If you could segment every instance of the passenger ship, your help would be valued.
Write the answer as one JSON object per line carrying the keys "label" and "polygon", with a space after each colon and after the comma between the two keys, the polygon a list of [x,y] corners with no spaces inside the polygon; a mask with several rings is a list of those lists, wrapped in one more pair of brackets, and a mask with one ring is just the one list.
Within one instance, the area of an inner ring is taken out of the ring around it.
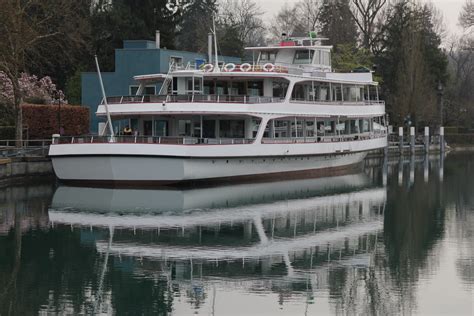
{"label": "passenger ship", "polygon": [[[246,180],[263,177],[286,177],[290,174],[313,176],[343,170],[359,164],[369,151],[387,146],[387,134],[384,102],[379,100],[378,85],[373,79],[371,71],[363,72],[339,73],[332,71],[330,54],[332,47],[321,44],[321,39],[308,38],[286,39],[276,45],[245,48],[255,56],[250,64],[219,63],[217,56],[210,63],[199,66],[171,64],[168,74],[151,74],[134,76],[139,85],[136,95],[104,97],[96,113],[98,117],[108,118],[110,135],[104,135],[107,129],[103,126],[101,136],[67,138],[55,136],[49,151],[57,177],[66,182],[84,182],[100,184],[167,184],[202,180],[211,181],[223,181]],[[115,135],[112,120],[116,123],[125,121],[134,131],[133,135]],[[161,82],[161,89],[157,95],[144,94],[146,86]]]}

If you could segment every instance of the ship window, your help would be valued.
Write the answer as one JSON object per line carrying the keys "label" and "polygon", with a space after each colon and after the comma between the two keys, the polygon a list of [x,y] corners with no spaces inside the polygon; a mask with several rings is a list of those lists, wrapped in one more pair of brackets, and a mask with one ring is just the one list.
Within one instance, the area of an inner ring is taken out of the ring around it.
{"label": "ship window", "polygon": [[329,51],[321,51],[321,64],[323,65],[330,66],[331,64],[330,59],[330,55]]}
{"label": "ship window", "polygon": [[302,82],[295,84],[292,94],[292,100],[309,101],[315,101],[319,100],[321,101],[325,101],[329,99],[329,88],[328,84],[316,81],[305,81],[307,82]]}
{"label": "ship window", "polygon": [[273,80],[273,97],[285,98],[286,96],[289,85],[289,81],[287,80],[282,80],[284,79],[280,80]]}
{"label": "ship window", "polygon": [[332,90],[333,88],[333,101],[343,101],[342,98],[342,90],[340,85],[333,85]]}
{"label": "ship window", "polygon": [[289,137],[289,121],[285,120],[270,120],[267,125],[264,136],[266,138],[285,138]]}
{"label": "ship window", "polygon": [[263,96],[263,81],[249,81],[248,83],[248,87],[247,94],[250,96]]}
{"label": "ship window", "polygon": [[191,129],[192,123],[191,125],[191,120],[179,120],[178,123],[178,136],[193,136],[192,133]]}
{"label": "ship window", "polygon": [[314,50],[314,64],[321,64],[321,52],[320,50],[316,50],[315,52]]}
{"label": "ship window", "polygon": [[178,78],[174,77],[173,76],[172,88],[173,92],[177,92],[178,88]]}
{"label": "ship window", "polygon": [[295,54],[294,60],[294,64],[311,64],[314,52],[311,50],[297,50]]}
{"label": "ship window", "polygon": [[129,95],[136,95],[139,87],[140,86],[134,85],[130,86],[129,87]]}
{"label": "ship window", "polygon": [[245,130],[244,125],[245,127],[245,123],[244,120],[220,120],[219,123],[219,136],[223,138],[244,138]]}
{"label": "ship window", "polygon": [[261,52],[260,59],[261,62],[274,62],[276,58],[276,52],[272,51],[270,52]]}
{"label": "ship window", "polygon": [[170,56],[170,64],[173,63],[174,63],[175,67],[176,65],[181,66],[183,63],[183,57],[177,56]]}
{"label": "ship window", "polygon": [[193,88],[193,79],[191,78],[187,78],[187,91],[191,92],[196,91],[200,92],[201,88],[201,80],[198,78],[194,78],[194,91]]}
{"label": "ship window", "polygon": [[[156,86],[154,85],[147,85],[144,90],[142,94],[143,95],[155,95],[156,93]],[[130,86],[129,87],[129,95],[136,95],[139,88],[140,87],[136,85],[132,85]]]}
{"label": "ship window", "polygon": [[168,136],[168,122],[165,120],[154,120],[153,123],[153,136]]}
{"label": "ship window", "polygon": [[143,94],[148,95],[155,95],[156,93],[156,86],[146,86],[145,89],[145,93]]}

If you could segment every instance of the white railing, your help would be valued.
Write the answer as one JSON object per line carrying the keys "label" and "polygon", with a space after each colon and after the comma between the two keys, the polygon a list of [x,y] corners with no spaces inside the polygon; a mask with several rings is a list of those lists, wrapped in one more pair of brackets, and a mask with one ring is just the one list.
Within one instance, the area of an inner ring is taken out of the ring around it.
{"label": "white railing", "polygon": [[375,131],[371,133],[358,134],[344,135],[333,135],[313,137],[295,137],[287,138],[289,137],[277,138],[262,138],[262,144],[281,144],[304,143],[327,143],[357,141],[367,140],[381,138],[386,137],[386,133],[383,131]]}
{"label": "white railing", "polygon": [[316,104],[340,105],[350,106],[353,105],[357,106],[366,105],[376,105],[383,106],[385,105],[385,101],[377,100],[373,100],[351,101],[342,101],[316,100],[318,99],[313,100],[299,99],[294,98],[290,99],[291,104],[292,103]]}
{"label": "white railing", "polygon": [[[152,144],[175,145],[235,145],[250,144],[254,143],[255,139],[233,138],[208,138],[186,137],[160,136],[162,137],[144,136],[114,136],[112,143],[109,136],[86,135],[88,136],[81,136],[67,137],[63,136],[54,138],[52,145],[65,144],[95,144],[99,143],[118,144]],[[360,141],[381,138],[388,136],[384,131],[375,131],[370,133],[345,135],[330,135],[314,137],[293,137],[271,138],[263,138],[261,144],[283,144],[316,143],[330,143],[339,142]]]}
{"label": "white railing", "polygon": [[276,103],[283,102],[284,98],[274,97],[251,96],[241,95],[210,95],[195,94],[191,95],[153,95],[131,96],[117,96],[107,97],[107,102],[109,105],[114,104],[146,103],[191,103],[240,103],[247,104],[270,103]]}
{"label": "white railing", "polygon": [[100,143],[125,144],[152,144],[175,145],[226,145],[249,144],[253,143],[255,139],[233,138],[199,138],[195,137],[171,136],[114,136],[112,143],[109,136],[85,135],[87,136],[61,137],[55,137],[51,145],[66,144],[86,144],[91,143],[95,144]]}
{"label": "white railing", "polygon": [[[212,95],[194,94],[192,95],[150,95],[128,96],[115,96],[107,97],[107,102],[109,105],[118,104],[145,103],[227,103],[255,104],[264,103],[279,103],[284,102],[284,98],[276,97],[253,96],[239,95]],[[373,105],[384,106],[386,102],[374,100],[356,101],[338,101],[316,100],[296,99],[294,98],[289,100],[292,103],[315,104],[340,105],[351,106],[364,106]]]}

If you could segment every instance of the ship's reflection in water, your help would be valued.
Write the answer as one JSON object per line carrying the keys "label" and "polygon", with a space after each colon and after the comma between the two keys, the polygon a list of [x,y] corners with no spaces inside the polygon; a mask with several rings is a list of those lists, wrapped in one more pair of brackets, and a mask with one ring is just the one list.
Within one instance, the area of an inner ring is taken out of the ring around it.
{"label": "ship's reflection in water", "polygon": [[[112,257],[115,269],[130,268],[134,277],[160,279],[166,282],[169,297],[186,298],[189,304],[173,303],[174,310],[189,311],[194,308],[215,309],[218,296],[215,292],[228,291],[271,293],[277,295],[280,306],[287,301],[303,300],[308,304],[313,304],[318,291],[328,289],[329,268],[336,266],[371,266],[376,246],[376,240],[383,227],[383,215],[386,199],[386,188],[374,186],[364,173],[324,178],[182,190],[145,190],[60,187],[55,191],[49,215],[52,226],[64,225],[82,230],[94,240],[96,250],[103,256],[103,276]],[[98,311],[108,310],[107,303],[102,299]]]}
{"label": "ship's reflection in water", "polygon": [[[472,311],[470,297],[474,282],[472,275],[474,206],[472,196],[474,173],[472,156],[462,155],[447,160],[440,179],[439,161],[378,164],[369,160],[366,172],[324,178],[185,189],[114,189],[59,186],[55,189],[50,185],[0,189],[0,285],[0,314],[120,314],[233,315],[366,314],[430,313],[444,310],[436,305],[441,303],[456,314],[468,314]],[[444,294],[446,290],[453,294],[448,299]]]}

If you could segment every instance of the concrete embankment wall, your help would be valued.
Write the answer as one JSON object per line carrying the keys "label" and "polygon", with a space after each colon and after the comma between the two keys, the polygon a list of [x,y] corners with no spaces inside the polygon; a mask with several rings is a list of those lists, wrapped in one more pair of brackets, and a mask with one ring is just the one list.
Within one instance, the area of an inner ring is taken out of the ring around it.
{"label": "concrete embankment wall", "polygon": [[51,161],[49,158],[39,157],[25,157],[21,158],[17,158],[5,159],[0,158],[0,184],[5,181],[24,178],[28,177],[41,176],[53,176],[54,174]]}

